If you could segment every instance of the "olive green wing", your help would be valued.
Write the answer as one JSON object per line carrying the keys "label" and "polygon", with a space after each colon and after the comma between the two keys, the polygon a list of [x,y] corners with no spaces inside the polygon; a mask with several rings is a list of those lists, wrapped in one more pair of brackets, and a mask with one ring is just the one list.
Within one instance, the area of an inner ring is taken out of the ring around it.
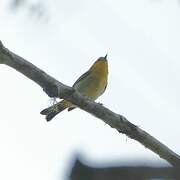
{"label": "olive green wing", "polygon": [[73,87],[79,83],[81,81],[87,77],[90,73],[88,70],[87,72],[86,72],[79,77],[75,82],[73,85]]}
{"label": "olive green wing", "polygon": [[[89,71],[86,72],[79,77],[75,82],[73,85],[74,88],[80,81],[84,79],[89,75]],[[77,107],[72,107],[68,108],[68,111],[70,111],[76,108]]]}

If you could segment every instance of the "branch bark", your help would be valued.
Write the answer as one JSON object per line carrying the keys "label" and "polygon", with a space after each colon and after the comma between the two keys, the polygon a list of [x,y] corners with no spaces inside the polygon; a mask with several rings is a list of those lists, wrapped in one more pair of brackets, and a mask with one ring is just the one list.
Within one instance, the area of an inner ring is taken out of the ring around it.
{"label": "branch bark", "polygon": [[95,102],[89,100],[82,96],[71,87],[65,85],[49,75],[28,61],[12,52],[3,46],[2,42],[0,40],[0,64],[4,64],[13,68],[23,74],[27,77],[32,80],[36,83],[51,97],[56,97],[65,99],[71,102],[87,112],[102,120],[111,127],[116,129],[120,133],[122,133],[133,139],[137,141],[149,149],[174,166],[180,166],[180,156],[174,152],[155,138],[140,128],[128,121],[124,116],[117,114],[113,112],[107,108]]}

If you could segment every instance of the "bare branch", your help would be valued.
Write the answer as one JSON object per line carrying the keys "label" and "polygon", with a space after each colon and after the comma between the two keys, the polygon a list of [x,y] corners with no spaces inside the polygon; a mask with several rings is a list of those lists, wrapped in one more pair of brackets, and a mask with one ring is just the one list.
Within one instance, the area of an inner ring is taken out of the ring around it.
{"label": "bare branch", "polygon": [[45,92],[51,97],[57,97],[65,99],[69,101],[98,118],[102,120],[106,123],[111,127],[116,129],[119,132],[125,134],[129,137],[137,141],[167,161],[174,166],[180,166],[180,156],[174,152],[166,146],[149,134],[130,122],[123,116],[115,113],[103,106],[95,102],[89,100],[82,96],[72,88],[63,84],[40,69],[23,58],[8,50],[3,45],[0,40],[0,64],[5,64],[15,69],[29,78],[35,82],[42,87]]}

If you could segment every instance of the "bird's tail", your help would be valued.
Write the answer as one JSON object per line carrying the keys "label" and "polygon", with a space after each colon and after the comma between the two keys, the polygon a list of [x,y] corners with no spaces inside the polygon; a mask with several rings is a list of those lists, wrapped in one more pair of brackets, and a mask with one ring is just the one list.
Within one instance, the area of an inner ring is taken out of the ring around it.
{"label": "bird's tail", "polygon": [[67,101],[63,100],[59,102],[58,103],[51,106],[45,109],[40,112],[42,115],[46,115],[46,120],[49,121],[53,119],[57,114],[64,110],[68,107],[69,107],[69,103]]}

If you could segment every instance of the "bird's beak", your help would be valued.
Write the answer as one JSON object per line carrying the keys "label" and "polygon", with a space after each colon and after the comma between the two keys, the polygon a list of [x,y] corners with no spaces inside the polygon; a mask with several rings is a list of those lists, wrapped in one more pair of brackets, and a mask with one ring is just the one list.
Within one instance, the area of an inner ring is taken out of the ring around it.
{"label": "bird's beak", "polygon": [[105,59],[107,60],[107,55],[109,54],[106,54],[104,58]]}

